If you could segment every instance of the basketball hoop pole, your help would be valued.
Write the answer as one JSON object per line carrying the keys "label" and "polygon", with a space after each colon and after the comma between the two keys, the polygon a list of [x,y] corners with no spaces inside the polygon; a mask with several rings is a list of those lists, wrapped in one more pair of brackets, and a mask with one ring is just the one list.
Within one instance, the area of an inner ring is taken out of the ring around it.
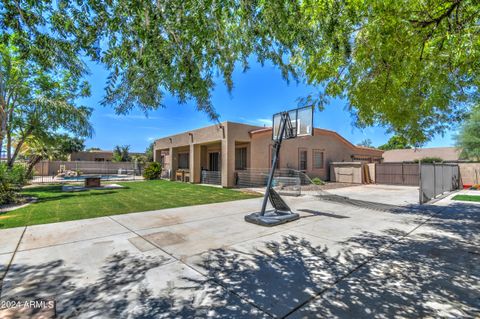
{"label": "basketball hoop pole", "polygon": [[265,215],[267,203],[268,202],[269,194],[273,181],[274,175],[276,168],[280,149],[283,138],[285,132],[285,128],[289,119],[289,116],[287,112],[282,112],[281,116],[281,120],[278,138],[274,144],[274,156],[272,162],[272,168],[268,178],[267,185],[264,197],[260,214],[261,216]]}
{"label": "basketball hoop pole", "polygon": [[[313,133],[312,127],[313,115],[308,118],[308,112],[313,112],[312,108],[301,108],[277,113],[273,115],[272,128],[273,152],[272,165],[267,182],[266,188],[261,210],[256,212],[251,213],[245,216],[245,221],[251,223],[269,227],[278,225],[300,219],[299,213],[292,212],[290,208],[272,186],[276,169],[279,159],[279,155],[282,142],[285,139],[292,139],[298,136],[304,136]],[[273,205],[273,210],[266,211],[268,200]]]}

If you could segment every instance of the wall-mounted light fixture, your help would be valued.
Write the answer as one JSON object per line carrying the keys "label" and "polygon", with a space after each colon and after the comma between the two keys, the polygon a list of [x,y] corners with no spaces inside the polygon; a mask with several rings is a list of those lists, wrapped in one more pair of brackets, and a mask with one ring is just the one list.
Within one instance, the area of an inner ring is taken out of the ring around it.
{"label": "wall-mounted light fixture", "polygon": [[218,128],[222,130],[222,139],[226,138],[225,137],[225,127],[221,124],[219,124]]}

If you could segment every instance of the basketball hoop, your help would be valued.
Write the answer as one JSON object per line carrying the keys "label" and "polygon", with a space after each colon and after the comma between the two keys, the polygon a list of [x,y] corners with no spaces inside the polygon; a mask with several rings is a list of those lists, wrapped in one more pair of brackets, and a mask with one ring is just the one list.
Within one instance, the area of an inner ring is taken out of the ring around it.
{"label": "basketball hoop", "polygon": [[[249,214],[245,216],[245,221],[264,226],[274,226],[298,219],[299,213],[293,213],[287,204],[283,200],[277,192],[273,190],[272,185],[275,171],[278,161],[279,153],[283,139],[293,139],[297,137],[304,136],[313,135],[313,107],[306,107],[278,113],[273,115],[272,139],[274,142],[274,155],[265,193],[262,205],[261,211]],[[269,200],[274,209],[266,212],[266,207]]]}

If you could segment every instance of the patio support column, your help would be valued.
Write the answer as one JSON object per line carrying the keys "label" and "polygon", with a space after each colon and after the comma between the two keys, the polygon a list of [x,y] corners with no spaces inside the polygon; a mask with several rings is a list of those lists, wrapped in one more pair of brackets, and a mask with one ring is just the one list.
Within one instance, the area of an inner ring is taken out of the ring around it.
{"label": "patio support column", "polygon": [[198,144],[190,144],[189,165],[190,175],[191,181],[189,182],[196,183],[200,183],[201,181],[201,146]]}
{"label": "patio support column", "polygon": [[169,148],[170,166],[170,178],[171,180],[175,180],[175,171],[177,170],[178,166],[178,158],[176,149],[172,147]]}
{"label": "patio support column", "polygon": [[230,141],[226,138],[222,139],[221,146],[221,163],[222,161],[221,170],[221,185],[224,187],[234,187],[234,175],[235,153],[235,141]]}

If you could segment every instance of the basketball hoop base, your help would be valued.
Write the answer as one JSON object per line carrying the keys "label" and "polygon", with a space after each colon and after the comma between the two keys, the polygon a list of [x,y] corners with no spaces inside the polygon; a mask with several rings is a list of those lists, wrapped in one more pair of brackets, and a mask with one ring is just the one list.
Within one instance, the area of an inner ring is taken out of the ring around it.
{"label": "basketball hoop base", "polygon": [[300,217],[298,213],[286,212],[277,211],[273,210],[268,211],[262,216],[260,212],[256,212],[245,216],[245,221],[255,224],[263,226],[270,227],[282,224],[296,220]]}

